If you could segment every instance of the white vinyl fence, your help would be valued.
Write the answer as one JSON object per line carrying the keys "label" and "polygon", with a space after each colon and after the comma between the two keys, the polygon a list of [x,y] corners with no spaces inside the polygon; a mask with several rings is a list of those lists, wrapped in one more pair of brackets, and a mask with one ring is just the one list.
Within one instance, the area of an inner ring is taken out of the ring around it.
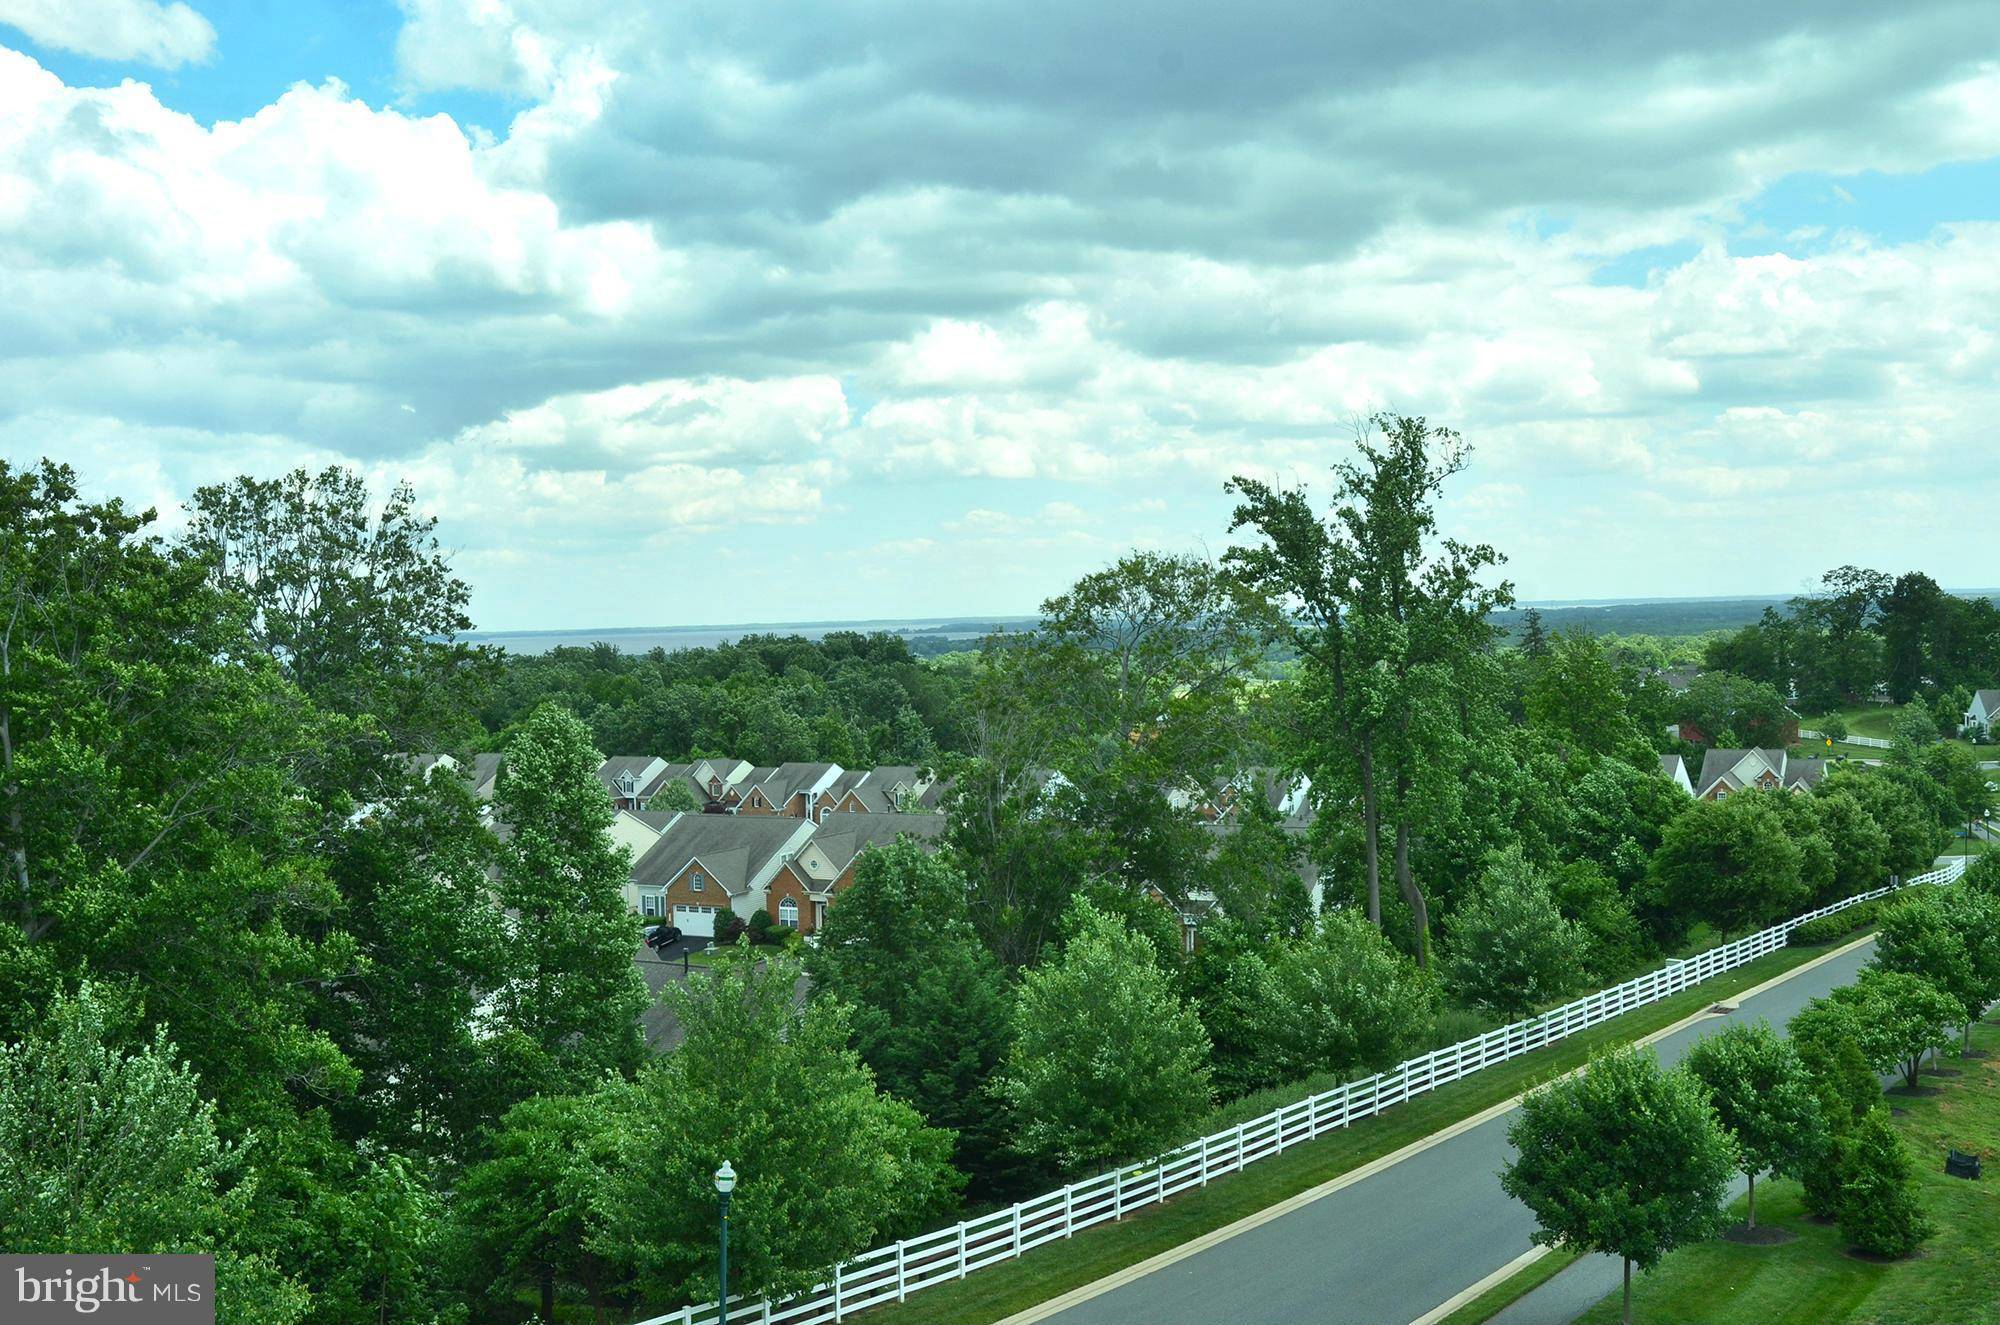
{"label": "white vinyl fence", "polygon": [[[1892,748],[1892,741],[1884,739],[1853,735],[1841,737],[1837,743],[1865,748],[1886,750]],[[1800,739],[1817,741],[1829,739],[1819,731],[1801,728],[1799,733]]]}
{"label": "white vinyl fence", "polygon": [[[1651,1004],[1785,947],[1796,926],[1893,892],[1893,885],[1839,901],[1688,959],[1671,959],[1660,969],[1517,1023],[1414,1058],[1386,1072],[1350,1082],[1186,1145],[1155,1160],[1132,1164],[975,1219],[861,1254],[838,1267],[830,1283],[779,1303],[731,1299],[731,1325],[823,1325],[965,1275],[1188,1190],[1491,1066],[1541,1048],[1636,1008]],[[639,1325],[714,1325],[720,1312],[712,1301],[651,1318]],[[1963,857],[1900,885],[1950,883],[1966,869]]]}

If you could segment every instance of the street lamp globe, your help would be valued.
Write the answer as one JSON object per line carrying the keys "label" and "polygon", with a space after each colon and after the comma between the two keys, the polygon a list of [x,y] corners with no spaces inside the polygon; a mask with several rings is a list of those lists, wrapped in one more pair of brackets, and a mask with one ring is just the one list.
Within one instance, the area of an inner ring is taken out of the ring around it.
{"label": "street lamp globe", "polygon": [[716,1191],[726,1197],[736,1185],[737,1175],[729,1162],[725,1161],[721,1167],[714,1173],[714,1183]]}

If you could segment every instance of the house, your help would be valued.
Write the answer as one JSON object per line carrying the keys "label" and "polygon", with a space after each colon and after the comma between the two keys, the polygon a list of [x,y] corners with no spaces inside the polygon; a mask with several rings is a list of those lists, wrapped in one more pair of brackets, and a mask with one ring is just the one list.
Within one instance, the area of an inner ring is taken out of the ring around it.
{"label": "house", "polygon": [[2000,723],[2000,689],[1980,689],[1975,692],[1965,714],[1961,729],[1962,734],[1984,739],[1995,732],[1996,723]]}
{"label": "house", "polygon": [[626,847],[635,862],[654,846],[662,834],[677,815],[672,811],[630,810],[619,809],[614,812],[613,821],[608,831],[614,843]]}
{"label": "house", "polygon": [[698,805],[717,804],[731,809],[740,802],[746,781],[756,770],[746,761],[725,757],[668,764],[640,793],[644,803],[649,805],[671,785],[677,782],[685,785]]}
{"label": "house", "polygon": [[493,797],[498,777],[504,762],[504,755],[497,753],[480,753],[473,756],[468,775],[473,793],[479,800],[490,801]]}
{"label": "house", "polygon": [[1698,799],[1718,801],[1737,791],[1782,789],[1790,791],[1808,791],[1823,779],[1827,761],[1818,758],[1790,757],[1784,749],[1712,749],[1705,755],[1695,794]]}
{"label": "house", "polygon": [[819,799],[818,813],[823,817],[831,813],[860,813],[891,814],[903,812],[906,803],[921,804],[921,796],[935,784],[935,775],[915,765],[881,766],[868,770],[848,770],[831,784]]}
{"label": "house", "polygon": [[794,818],[813,819],[820,806],[820,798],[846,771],[834,763],[793,762],[782,764],[745,792],[736,810],[739,815],[781,815]]}
{"label": "house", "polygon": [[634,810],[642,808],[649,788],[658,786],[669,765],[657,756],[637,755],[623,755],[609,757],[602,763],[597,774],[611,796],[615,809]]}
{"label": "house", "polygon": [[821,819],[809,839],[774,877],[767,891],[766,910],[778,924],[811,935],[823,924],[829,905],[853,882],[857,862],[867,849],[909,836],[922,845],[934,844],[946,828],[941,815],[920,813],[834,812]]}
{"label": "house", "polygon": [[1662,774],[1672,781],[1687,794],[1691,796],[1695,794],[1692,780],[1688,772],[1685,760],[1678,754],[1660,755],[1660,767]]}
{"label": "house", "polygon": [[769,883],[815,833],[809,820],[766,814],[739,815],[673,812],[655,842],[634,862],[626,896],[628,905],[645,917],[663,916],[690,935],[714,937],[726,912],[747,918],[764,907]]}

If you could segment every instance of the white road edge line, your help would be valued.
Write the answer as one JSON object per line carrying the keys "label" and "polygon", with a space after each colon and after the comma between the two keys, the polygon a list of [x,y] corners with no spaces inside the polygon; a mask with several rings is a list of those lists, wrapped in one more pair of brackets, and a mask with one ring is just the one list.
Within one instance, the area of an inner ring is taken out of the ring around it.
{"label": "white road edge line", "polygon": [[[1524,1096],[1523,1092],[1337,1177],[1185,1243],[1000,1320],[994,1325],[1031,1325],[1242,1234],[1364,1180],[1514,1109]],[[1873,940],[1871,934],[1815,958],[1736,996],[1741,1003]],[[1646,1046],[1715,1015],[1706,1008],[1631,1043]],[[1417,1325],[1434,1319],[1428,1314]]]}
{"label": "white road edge line", "polygon": [[1417,1320],[1411,1325],[1433,1325],[1546,1256],[1551,1248],[1544,1246],[1536,1246],[1444,1302]]}

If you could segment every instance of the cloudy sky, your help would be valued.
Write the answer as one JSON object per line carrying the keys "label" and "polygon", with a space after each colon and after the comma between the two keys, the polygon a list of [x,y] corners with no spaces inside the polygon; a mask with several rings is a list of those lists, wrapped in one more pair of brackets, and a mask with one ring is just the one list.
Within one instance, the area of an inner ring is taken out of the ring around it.
{"label": "cloudy sky", "polygon": [[417,484],[491,629],[1019,612],[1130,546],[1223,549],[1231,472],[1316,480],[1369,411],[1390,407],[1457,427],[1477,448],[1446,509],[1452,530],[1499,544],[1526,598],[1790,592],[1839,561],[1928,570],[1950,586],[2000,584],[2000,23],[1994,3],[1672,3],[999,2],[683,0],[0,0],[0,456],[69,460],[93,489],[172,510],[197,482],[337,461]]}

